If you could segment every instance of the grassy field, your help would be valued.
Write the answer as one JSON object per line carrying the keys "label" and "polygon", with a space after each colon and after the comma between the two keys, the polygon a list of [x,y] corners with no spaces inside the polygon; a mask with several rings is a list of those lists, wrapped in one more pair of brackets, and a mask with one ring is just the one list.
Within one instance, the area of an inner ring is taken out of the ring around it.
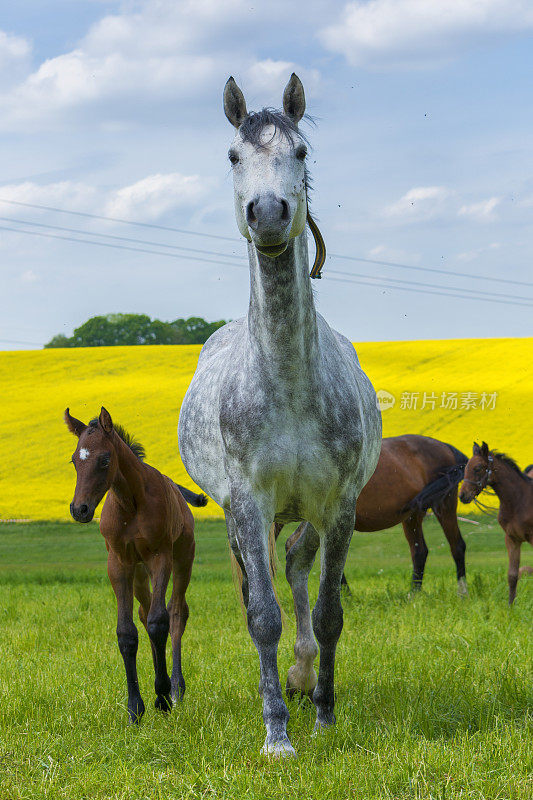
{"label": "grassy field", "polygon": [[[0,518],[67,519],[74,486],[73,468],[69,463],[74,444],[61,419],[67,405],[73,414],[86,422],[98,413],[102,404],[146,446],[148,461],[183,484],[193,488],[178,457],[176,429],[179,408],[197,363],[200,346],[149,346],[0,352],[0,383],[2,387],[2,414],[0,418],[0,473],[2,480],[0,496]],[[397,402],[383,413],[384,436],[418,432],[440,438],[470,454],[474,438],[511,454],[523,466],[533,461],[529,407],[533,390],[533,339],[519,339],[465,340],[369,343],[356,344],[360,360],[376,389],[390,392]],[[212,503],[197,513],[202,517],[221,517],[221,510]],[[483,392],[488,397],[496,393],[495,408],[480,408]],[[450,396],[456,394],[457,409]]]}
{"label": "grassy field", "polygon": [[[5,524],[0,526],[0,644],[0,800],[156,800],[184,798],[270,798],[383,800],[522,799],[533,797],[533,702],[531,616],[533,608],[533,579],[521,580],[514,609],[506,608],[506,558],[502,533],[495,521],[461,525],[466,541],[470,598],[456,598],[454,567],[443,534],[430,517],[425,527],[430,550],[423,593],[411,598],[408,591],[410,567],[407,545],[398,529],[378,534],[355,534],[347,567],[353,597],[345,603],[345,626],[337,655],[337,728],[312,739],[313,707],[290,702],[289,733],[300,758],[284,763],[266,761],[259,753],[264,737],[259,696],[257,657],[244,626],[233,588],[223,525],[216,520],[197,524],[198,553],[188,599],[192,611],[184,642],[184,671],[188,689],[183,704],[165,718],[153,709],[152,670],[147,637],[140,631],[139,675],[147,712],[139,730],[127,726],[123,668],[115,637],[115,602],[105,574],[105,547],[96,527],[62,523]],[[279,664],[283,683],[292,659],[294,624],[287,584],[280,574],[277,585],[289,618],[280,645]],[[317,569],[311,576],[313,598],[317,587]],[[525,552],[524,563],[533,563],[532,554]]]}

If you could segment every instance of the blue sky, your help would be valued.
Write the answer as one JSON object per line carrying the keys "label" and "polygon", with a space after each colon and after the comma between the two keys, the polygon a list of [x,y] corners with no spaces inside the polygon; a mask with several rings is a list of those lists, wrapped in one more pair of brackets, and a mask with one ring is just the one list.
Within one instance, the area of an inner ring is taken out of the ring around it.
{"label": "blue sky", "polygon": [[[316,284],[317,306],[330,323],[354,340],[521,336],[531,334],[533,170],[533,106],[531,97],[533,6],[524,0],[402,0],[279,2],[149,0],[123,3],[22,0],[4,9],[0,26],[0,201],[0,231],[2,283],[0,349],[38,346],[60,331],[68,334],[92,314],[141,311],[163,319],[194,315],[235,318],[246,312],[248,296],[245,248],[236,228],[227,151],[233,133],[223,114],[221,96],[226,77],[232,73],[245,93],[248,109],[280,105],[283,88],[293,70],[301,77],[316,126],[305,129],[314,145],[308,159],[314,180],[312,204],[330,253],[323,280]],[[181,229],[185,234],[17,205],[24,203]],[[51,236],[98,241],[168,254],[146,253],[63,240]],[[193,255],[167,245],[210,251]],[[136,244],[94,234],[140,239]],[[496,294],[495,302],[480,299],[480,292]]]}

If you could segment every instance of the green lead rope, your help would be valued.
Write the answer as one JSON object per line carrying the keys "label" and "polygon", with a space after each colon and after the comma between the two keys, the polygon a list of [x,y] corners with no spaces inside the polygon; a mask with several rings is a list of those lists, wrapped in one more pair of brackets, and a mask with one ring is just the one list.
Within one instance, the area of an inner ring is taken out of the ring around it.
{"label": "green lead rope", "polygon": [[313,235],[316,247],[316,253],[314,263],[310,273],[310,279],[319,279],[323,276],[321,274],[326,258],[326,249],[324,241],[319,229],[307,210],[307,222]]}

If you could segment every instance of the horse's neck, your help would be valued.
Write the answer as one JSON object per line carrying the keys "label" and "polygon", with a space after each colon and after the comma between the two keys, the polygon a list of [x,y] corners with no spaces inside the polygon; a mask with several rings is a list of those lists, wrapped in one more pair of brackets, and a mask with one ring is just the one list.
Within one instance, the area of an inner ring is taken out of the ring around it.
{"label": "horse's neck", "polygon": [[257,252],[252,243],[248,245],[251,279],[250,304],[248,314],[248,330],[254,354],[260,358],[263,367],[278,383],[288,381],[294,389],[298,380],[309,380],[316,369],[318,358],[318,343],[317,320],[309,274],[307,241],[305,232],[291,241],[286,251],[279,257],[272,259]]}
{"label": "horse's neck", "polygon": [[495,461],[495,466],[491,485],[500,501],[500,508],[512,516],[518,510],[524,499],[524,488],[527,488],[525,482],[510,466],[500,461]]}
{"label": "horse's neck", "polygon": [[144,465],[115,432],[114,437],[114,444],[118,459],[118,469],[111,489],[120,505],[128,513],[134,513],[142,502],[145,494],[142,470]]}

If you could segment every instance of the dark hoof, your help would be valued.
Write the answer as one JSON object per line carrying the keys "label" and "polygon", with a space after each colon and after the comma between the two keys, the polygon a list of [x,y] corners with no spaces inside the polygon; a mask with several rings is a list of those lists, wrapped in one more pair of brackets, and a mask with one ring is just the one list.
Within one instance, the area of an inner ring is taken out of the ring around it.
{"label": "dark hoof", "polygon": [[308,702],[313,703],[313,693],[314,689],[304,692],[299,689],[293,687],[289,685],[289,681],[287,679],[286,688],[286,694],[287,698],[291,700],[295,700],[301,703],[308,701]]}
{"label": "dark hoof", "polygon": [[144,703],[140,697],[134,704],[128,706],[128,711],[130,724],[135,725],[139,724],[145,712],[145,707]]}
{"label": "dark hoof", "polygon": [[170,695],[160,695],[156,697],[155,704],[155,708],[158,710],[166,713],[171,711],[172,707],[172,701]]}
{"label": "dark hoof", "polygon": [[183,679],[177,685],[172,687],[172,700],[174,704],[176,704],[182,701],[185,693],[185,683]]}

